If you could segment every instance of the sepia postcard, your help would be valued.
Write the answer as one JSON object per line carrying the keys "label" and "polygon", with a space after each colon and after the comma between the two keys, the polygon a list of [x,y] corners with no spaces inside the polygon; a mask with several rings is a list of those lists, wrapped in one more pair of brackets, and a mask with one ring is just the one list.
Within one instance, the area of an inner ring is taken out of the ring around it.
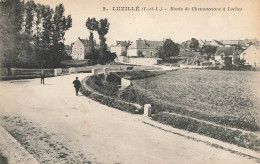
{"label": "sepia postcard", "polygon": [[260,0],[107,0],[0,0],[0,164],[61,164],[65,163],[78,164],[84,163],[113,164],[220,164],[224,163],[237,164],[260,163]]}

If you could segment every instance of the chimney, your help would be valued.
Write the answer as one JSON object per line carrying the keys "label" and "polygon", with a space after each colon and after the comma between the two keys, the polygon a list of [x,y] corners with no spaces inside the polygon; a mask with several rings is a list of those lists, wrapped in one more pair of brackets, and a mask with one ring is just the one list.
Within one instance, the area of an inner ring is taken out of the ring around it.
{"label": "chimney", "polygon": [[141,40],[141,38],[138,39]]}
{"label": "chimney", "polygon": [[80,37],[77,38],[80,39]]}

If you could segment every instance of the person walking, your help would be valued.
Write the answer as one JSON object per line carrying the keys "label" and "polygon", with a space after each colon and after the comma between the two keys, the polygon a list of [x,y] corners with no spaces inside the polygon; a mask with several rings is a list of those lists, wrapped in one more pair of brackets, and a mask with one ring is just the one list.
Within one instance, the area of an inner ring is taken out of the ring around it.
{"label": "person walking", "polygon": [[44,72],[42,70],[41,77],[41,84],[44,84],[44,80],[45,76]]}
{"label": "person walking", "polygon": [[78,96],[78,92],[81,87],[81,83],[78,79],[78,77],[75,78],[77,79],[73,81],[74,86],[76,91],[76,96]]}

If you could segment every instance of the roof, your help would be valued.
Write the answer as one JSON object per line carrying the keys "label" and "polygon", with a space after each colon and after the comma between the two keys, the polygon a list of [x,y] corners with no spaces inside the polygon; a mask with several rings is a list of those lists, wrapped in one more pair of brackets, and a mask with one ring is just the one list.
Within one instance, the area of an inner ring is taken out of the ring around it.
{"label": "roof", "polygon": [[117,41],[117,43],[115,44],[128,47],[130,44],[130,42],[122,41]]}
{"label": "roof", "polygon": [[116,45],[112,45],[109,47],[122,47],[120,46],[126,47],[130,46],[130,40],[129,42],[123,41],[116,41]]}
{"label": "roof", "polygon": [[162,41],[158,41],[142,40],[137,40],[133,42],[129,47],[129,49],[142,49],[153,48],[162,47],[164,42]]}
{"label": "roof", "polygon": [[207,45],[218,46],[216,45],[224,46],[222,43],[222,42],[215,40],[211,41],[206,41],[204,42],[206,46]]}
{"label": "roof", "polygon": [[238,42],[243,40],[222,40],[221,40],[221,43],[225,45],[237,45],[240,43]]}
{"label": "roof", "polygon": [[72,50],[72,46],[68,45],[65,45],[65,50]]}
{"label": "roof", "polygon": [[79,38],[80,41],[86,46],[88,44],[88,40],[86,39],[81,39]]}
{"label": "roof", "polygon": [[247,42],[245,43],[251,43],[249,42],[254,43],[258,42],[259,41],[255,38],[256,39],[248,39],[244,40]]}
{"label": "roof", "polygon": [[216,51],[215,56],[223,54],[228,55],[226,56],[237,54],[236,48],[234,47],[218,47]]}

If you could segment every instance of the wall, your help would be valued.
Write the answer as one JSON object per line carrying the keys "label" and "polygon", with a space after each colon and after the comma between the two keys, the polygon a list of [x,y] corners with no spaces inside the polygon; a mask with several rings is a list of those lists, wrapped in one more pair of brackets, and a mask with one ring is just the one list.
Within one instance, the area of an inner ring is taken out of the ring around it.
{"label": "wall", "polygon": [[129,58],[129,63],[133,64],[148,65],[157,65],[158,64],[158,60],[161,60],[158,58]]}
{"label": "wall", "polygon": [[116,53],[117,57],[121,56],[122,52],[126,52],[126,47],[124,46],[119,45],[117,46],[111,46],[110,49],[111,54],[112,53]]}
{"label": "wall", "polygon": [[245,50],[245,51],[240,54],[240,60],[244,59],[245,60],[247,61],[245,63],[253,66],[254,67],[256,63],[256,66],[260,66],[260,51],[255,48],[254,46],[250,46],[250,47]]}
{"label": "wall", "polygon": [[133,56],[137,56],[137,49],[128,49],[127,52],[127,56],[131,56],[129,57]]}

